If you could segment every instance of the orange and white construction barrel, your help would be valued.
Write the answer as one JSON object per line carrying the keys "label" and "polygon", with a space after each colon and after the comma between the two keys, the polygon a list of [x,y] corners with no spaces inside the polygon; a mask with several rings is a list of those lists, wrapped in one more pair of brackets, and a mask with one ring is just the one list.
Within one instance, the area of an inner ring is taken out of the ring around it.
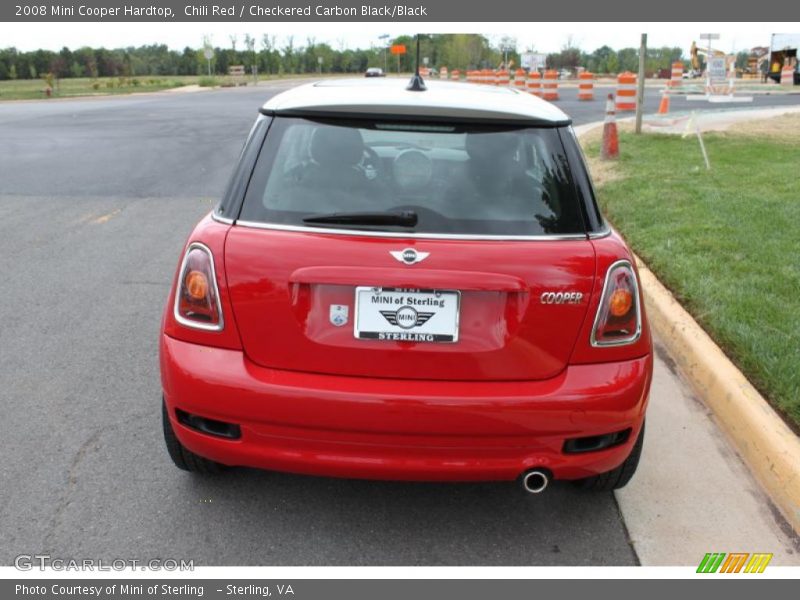
{"label": "orange and white construction barrel", "polygon": [[616,106],[616,112],[632,111],[636,111],[637,79],[637,75],[630,72],[625,72],[618,75]]}
{"label": "orange and white construction barrel", "polygon": [[784,65],[781,72],[780,84],[783,86],[792,86],[794,83],[794,68],[790,65]]}
{"label": "orange and white construction barrel", "polygon": [[544,74],[543,92],[542,95],[543,99],[550,101],[554,101],[559,99],[558,84],[558,72],[554,70],[547,70]]}
{"label": "orange and white construction barrel", "polygon": [[528,75],[527,82],[527,91],[535,96],[542,97],[541,80],[541,74],[537,71],[532,70]]}
{"label": "orange and white construction barrel", "polygon": [[526,73],[524,69],[518,68],[520,69],[516,69],[514,79],[514,85],[517,90],[521,91],[525,91],[526,87]]}
{"label": "orange and white construction barrel", "polygon": [[677,61],[672,63],[671,72],[670,87],[676,88],[682,86],[683,82],[683,77],[684,65],[682,61]]}
{"label": "orange and white construction barrel", "polygon": [[594,74],[590,72],[584,71],[579,74],[578,99],[581,100],[594,100]]}

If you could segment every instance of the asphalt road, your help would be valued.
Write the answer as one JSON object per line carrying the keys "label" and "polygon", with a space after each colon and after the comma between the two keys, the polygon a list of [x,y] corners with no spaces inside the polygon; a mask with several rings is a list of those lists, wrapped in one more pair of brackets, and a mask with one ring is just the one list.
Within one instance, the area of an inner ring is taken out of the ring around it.
{"label": "asphalt road", "polygon": [[[277,86],[186,94],[167,93],[119,98],[0,104],[0,383],[0,436],[3,446],[0,479],[0,564],[11,564],[17,554],[44,553],[63,558],[183,558],[207,565],[506,565],[635,564],[637,560],[613,494],[585,494],[558,483],[538,498],[525,495],[511,484],[409,484],[338,480],[239,470],[214,478],[193,477],[172,467],[161,439],[157,339],[160,316],[182,243],[197,220],[216,202],[259,105],[281,88]],[[567,89],[561,105],[578,123],[602,119],[603,102],[579,103]],[[798,97],[767,96],[756,99],[759,105],[798,101]],[[658,94],[648,94],[648,104],[658,102]]]}

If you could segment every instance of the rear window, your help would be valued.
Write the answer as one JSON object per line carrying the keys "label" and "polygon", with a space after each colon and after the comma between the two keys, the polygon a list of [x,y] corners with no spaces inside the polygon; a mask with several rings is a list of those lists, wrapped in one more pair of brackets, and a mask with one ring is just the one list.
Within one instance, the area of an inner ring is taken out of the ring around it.
{"label": "rear window", "polygon": [[309,226],[317,217],[335,215],[414,214],[414,225],[371,219],[354,219],[340,223],[314,223],[314,227],[431,234],[498,235],[533,235],[582,234],[586,232],[563,146],[556,128],[515,128],[490,126],[369,121],[314,120],[298,118],[275,118],[253,172],[239,219],[274,225]]}

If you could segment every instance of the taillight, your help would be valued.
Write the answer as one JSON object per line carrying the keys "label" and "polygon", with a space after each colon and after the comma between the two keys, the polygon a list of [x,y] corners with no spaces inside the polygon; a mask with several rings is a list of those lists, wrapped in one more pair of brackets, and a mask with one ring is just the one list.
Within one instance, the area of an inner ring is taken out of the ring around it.
{"label": "taillight", "polygon": [[221,331],[223,327],[223,318],[216,279],[213,256],[209,248],[200,243],[194,242],[188,246],[179,273],[175,298],[174,311],[175,319],[184,326],[211,331]]}
{"label": "taillight", "polygon": [[641,334],[641,314],[638,285],[634,270],[630,262],[626,260],[621,260],[612,264],[608,269],[602,295],[595,320],[591,340],[592,346],[615,346],[634,343],[638,340]]}

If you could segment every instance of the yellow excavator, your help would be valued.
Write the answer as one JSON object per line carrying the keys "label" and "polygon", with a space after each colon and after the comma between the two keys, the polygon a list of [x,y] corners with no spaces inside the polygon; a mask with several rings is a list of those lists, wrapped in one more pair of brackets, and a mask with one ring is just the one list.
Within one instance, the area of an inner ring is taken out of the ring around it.
{"label": "yellow excavator", "polygon": [[[700,76],[701,70],[702,72],[699,56],[702,55],[707,63],[709,56],[714,57],[727,57],[725,52],[715,49],[698,47],[696,43],[693,40],[690,52],[691,56],[691,60],[692,70],[696,73],[695,77]],[[730,57],[728,57],[728,61],[730,61]]]}

